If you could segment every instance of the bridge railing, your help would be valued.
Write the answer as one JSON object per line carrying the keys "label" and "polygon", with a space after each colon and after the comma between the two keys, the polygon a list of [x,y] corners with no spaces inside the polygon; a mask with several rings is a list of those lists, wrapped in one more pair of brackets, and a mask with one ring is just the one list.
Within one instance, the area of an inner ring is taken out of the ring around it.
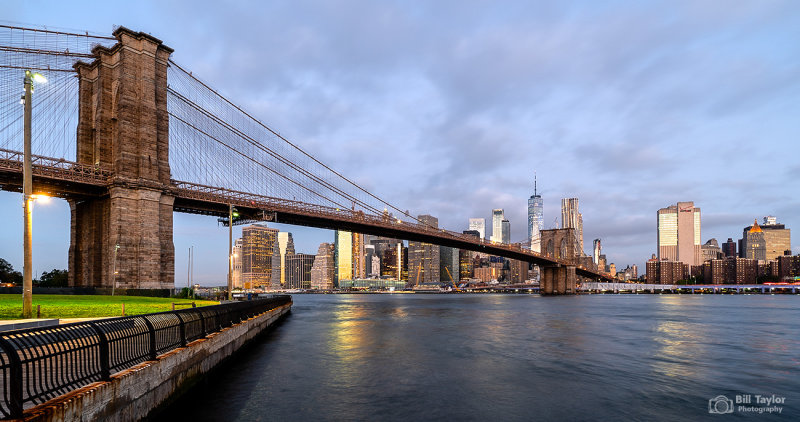
{"label": "bridge railing", "polygon": [[247,207],[267,209],[274,211],[283,211],[295,213],[301,211],[313,216],[330,218],[336,220],[347,219],[356,221],[360,220],[379,227],[401,228],[405,231],[423,234],[430,234],[435,233],[441,237],[525,253],[534,257],[544,258],[567,265],[567,262],[525,249],[517,245],[510,245],[483,239],[477,239],[472,236],[426,225],[402,220],[388,215],[377,215],[367,214],[362,211],[338,208],[267,196],[187,182],[173,180],[172,183],[178,195],[194,199]]}
{"label": "bridge railing", "polygon": [[[31,158],[33,174],[36,176],[42,176],[56,178],[60,180],[69,180],[99,185],[104,185],[108,183],[113,174],[110,170],[98,167],[55,158],[32,154]],[[22,173],[23,161],[23,152],[4,149],[0,149],[0,168]]]}
{"label": "bridge railing", "polygon": [[5,419],[21,418],[24,410],[95,382],[109,380],[112,374],[146,361],[155,360],[157,356],[227,327],[290,302],[291,296],[277,296],[272,298],[157,313],[73,323],[50,327],[11,331],[0,334],[0,416]]}

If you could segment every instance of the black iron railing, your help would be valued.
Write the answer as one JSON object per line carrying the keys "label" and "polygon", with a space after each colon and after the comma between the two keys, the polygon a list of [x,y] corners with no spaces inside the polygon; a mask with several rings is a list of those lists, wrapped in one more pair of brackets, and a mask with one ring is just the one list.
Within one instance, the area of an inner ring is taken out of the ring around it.
{"label": "black iron railing", "polygon": [[97,381],[109,380],[112,374],[149,360],[155,360],[157,356],[227,327],[290,302],[291,296],[276,296],[271,298],[165,312],[74,323],[50,327],[12,331],[0,333],[0,370],[3,376],[0,385],[0,417],[5,418],[20,418],[24,410]]}

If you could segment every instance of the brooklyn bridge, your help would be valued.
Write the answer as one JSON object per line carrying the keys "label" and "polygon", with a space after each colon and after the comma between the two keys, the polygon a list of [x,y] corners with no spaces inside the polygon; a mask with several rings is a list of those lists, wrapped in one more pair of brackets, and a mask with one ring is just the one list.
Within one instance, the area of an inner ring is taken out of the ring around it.
{"label": "brooklyn bridge", "polygon": [[[118,287],[174,288],[173,212],[214,215],[228,224],[250,221],[266,221],[356,232],[465,249],[532,263],[542,267],[541,292],[547,294],[574,293],[577,276],[597,280],[607,277],[560,254],[558,247],[546,247],[543,254],[519,246],[497,243],[424,224],[393,203],[368,190],[328,166],[220,94],[170,58],[173,50],[151,35],[118,27],[111,37],[0,25],[0,188],[7,191],[23,191],[23,107],[19,105],[25,71],[38,72],[46,76],[49,83],[37,87],[32,102],[32,159],[33,193],[62,198],[70,202],[71,224],[68,265],[71,286],[110,286],[113,274]],[[229,222],[231,207],[238,209],[239,218]]]}

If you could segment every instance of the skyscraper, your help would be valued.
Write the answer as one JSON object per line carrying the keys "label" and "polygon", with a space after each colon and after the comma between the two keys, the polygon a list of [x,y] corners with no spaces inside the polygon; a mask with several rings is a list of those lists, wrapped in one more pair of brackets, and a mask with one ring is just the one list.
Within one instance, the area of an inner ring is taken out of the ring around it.
{"label": "skyscraper", "polygon": [[485,232],[485,228],[486,222],[484,218],[469,218],[469,230],[474,230],[480,233],[480,239],[486,239]]}
{"label": "skyscraper", "polygon": [[307,289],[311,288],[311,272],[315,258],[314,255],[300,253],[300,254],[287,255],[285,262],[285,281],[284,288],[293,289]]}
{"label": "skyscraper", "polygon": [[509,220],[505,219],[504,218],[501,222],[501,239],[502,243],[506,244],[510,244],[511,243],[510,238],[511,229],[510,228],[510,224]]}
{"label": "skyscraper", "polygon": [[528,240],[530,244],[530,249],[535,252],[541,252],[541,242],[540,231],[544,228],[543,213],[543,201],[541,196],[537,192],[537,183],[535,175],[534,188],[534,193],[528,200]]}
{"label": "skyscraper", "polygon": [[340,280],[353,280],[353,236],[351,232],[338,230],[335,233],[335,267],[334,284],[337,288]]}
{"label": "skyscraper", "polygon": [[593,256],[592,254],[594,264],[598,266],[599,262],[600,256],[602,252],[601,249],[601,240],[599,239],[594,239],[593,244]]}
{"label": "skyscraper", "polygon": [[232,253],[233,260],[233,264],[232,283],[234,289],[241,289],[245,288],[242,278],[242,239],[238,237],[235,241]]}
{"label": "skyscraper", "polygon": [[242,228],[242,282],[246,288],[269,288],[272,277],[272,268],[274,248],[278,235],[278,230],[261,225],[256,224]]}
{"label": "skyscraper", "polygon": [[492,235],[490,240],[494,242],[502,243],[502,222],[505,218],[503,209],[493,209],[492,214]]}
{"label": "skyscraper", "polygon": [[579,202],[578,198],[564,198],[562,201],[562,229],[571,228],[575,229],[576,242],[577,246],[580,250],[580,255],[584,256],[583,227],[583,222],[581,213],[579,211]]}
{"label": "skyscraper", "polygon": [[[425,283],[438,283],[440,280],[440,253],[439,246],[423,242],[409,241],[408,252],[408,257],[409,285],[414,286]],[[428,215],[420,215],[417,219],[421,222],[432,227],[438,227],[438,218]]]}
{"label": "skyscraper", "polygon": [[286,260],[287,256],[293,255],[295,252],[292,234],[287,232],[278,232],[277,237],[277,241],[274,245],[274,252],[272,258],[272,266],[273,268],[271,280],[272,289],[278,289],[285,288],[286,280]]}
{"label": "skyscraper", "polygon": [[334,257],[334,245],[327,243],[322,243],[319,247],[318,252],[315,258],[310,272],[311,282],[311,288],[321,290],[330,290],[334,288],[334,274],[335,270]]}
{"label": "skyscraper", "polygon": [[723,253],[724,257],[735,257],[737,256],[736,247],[736,242],[733,241],[732,238],[728,238],[727,242],[723,243],[721,248]]}
{"label": "skyscraper", "polygon": [[701,219],[700,208],[695,207],[693,202],[678,202],[677,204],[658,210],[657,215],[657,234],[658,258],[662,260],[679,261],[693,266],[702,264],[701,259]]}
{"label": "skyscraper", "polygon": [[[768,261],[774,260],[783,255],[785,251],[791,250],[791,238],[790,229],[787,229],[784,224],[777,223],[777,218],[773,216],[768,216],[763,218],[763,224],[759,226],[756,222],[753,226],[744,228],[740,248],[740,256],[753,259],[762,259]],[[763,236],[764,258],[753,258],[747,255],[747,249],[754,249],[748,243],[748,235],[751,229],[758,226]]]}

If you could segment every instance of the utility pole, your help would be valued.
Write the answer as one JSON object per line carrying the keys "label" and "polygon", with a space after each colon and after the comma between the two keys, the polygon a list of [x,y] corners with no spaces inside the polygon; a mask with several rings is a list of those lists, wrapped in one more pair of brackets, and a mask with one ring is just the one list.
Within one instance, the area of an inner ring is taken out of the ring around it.
{"label": "utility pole", "polygon": [[31,120],[32,108],[32,87],[31,72],[26,70],[24,80],[24,145],[23,178],[24,238],[23,289],[23,301],[22,318],[31,318],[32,314],[32,204],[33,200],[32,195]]}
{"label": "utility pole", "polygon": [[233,270],[232,249],[232,237],[233,215],[233,205],[229,203],[229,236],[228,259],[228,276],[227,280],[228,300],[232,300],[232,274]]}

